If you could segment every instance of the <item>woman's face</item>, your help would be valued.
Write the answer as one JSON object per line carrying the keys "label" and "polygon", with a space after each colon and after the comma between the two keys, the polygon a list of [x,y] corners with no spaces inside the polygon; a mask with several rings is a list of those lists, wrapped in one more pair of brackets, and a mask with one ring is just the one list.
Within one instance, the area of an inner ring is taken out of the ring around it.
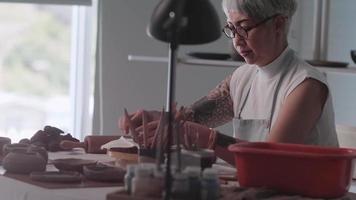
{"label": "woman's face", "polygon": [[[235,38],[233,38],[233,42],[234,46],[239,54],[245,59],[246,63],[251,64],[255,64],[259,66],[263,66],[269,64],[276,58],[280,55],[281,51],[280,46],[282,42],[283,38],[281,32],[275,24],[274,17],[269,20],[248,31],[248,38],[246,39],[242,38],[236,34]],[[256,21],[244,14],[236,11],[229,11],[227,14],[227,23],[235,27],[240,26],[243,28],[247,29],[255,25],[261,21]]]}

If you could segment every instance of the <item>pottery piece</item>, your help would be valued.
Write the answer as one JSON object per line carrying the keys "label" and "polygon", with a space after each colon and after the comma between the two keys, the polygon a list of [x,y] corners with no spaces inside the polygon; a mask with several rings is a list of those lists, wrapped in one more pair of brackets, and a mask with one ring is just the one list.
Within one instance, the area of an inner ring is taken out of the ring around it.
{"label": "pottery piece", "polygon": [[43,130],[38,130],[30,139],[30,143],[37,146],[41,146],[45,148],[47,150],[53,152],[65,150],[60,147],[60,142],[64,140],[69,141],[78,142],[79,140],[71,136],[71,134],[67,133],[58,128],[50,126],[45,126]]}
{"label": "pottery piece", "polygon": [[123,182],[124,177],[126,172],[124,169],[116,167],[112,167],[101,164],[98,164],[94,165],[87,165],[83,166],[83,173],[85,177],[91,180],[109,182]]}
{"label": "pottery piece", "polygon": [[61,171],[75,171],[81,173],[82,173],[83,169],[83,166],[87,165],[91,165],[96,164],[97,161],[93,160],[89,160],[72,158],[66,158],[62,159],[56,159],[52,161],[52,162],[57,169]]}
{"label": "pottery piece", "polygon": [[6,137],[0,137],[0,155],[4,154],[3,153],[3,146],[11,143],[11,139]]}
{"label": "pottery piece", "polygon": [[29,145],[27,144],[14,143],[12,144],[7,144],[3,146],[2,151],[3,156],[5,156],[10,152],[11,152],[15,150],[26,152]]}
{"label": "pottery piece", "polygon": [[18,143],[22,144],[26,144],[30,145],[31,143],[29,139],[25,138],[23,139],[21,139]]}
{"label": "pottery piece", "polygon": [[27,150],[29,152],[36,152],[40,154],[47,163],[48,160],[48,154],[47,150],[43,147],[32,145],[30,145]]}
{"label": "pottery piece", "polygon": [[3,166],[3,168],[8,171],[7,172],[24,174],[28,174],[35,171],[43,171],[46,169],[46,165],[47,163],[44,159],[39,153],[29,152],[23,151],[23,149],[15,149],[8,153],[4,158],[2,162]]}
{"label": "pottery piece", "polygon": [[26,144],[24,143],[16,143],[12,144],[8,144],[4,145],[3,150],[3,155],[5,156],[10,152],[16,151],[19,152],[24,152],[22,153],[28,152],[39,153],[43,158],[46,162],[47,164],[48,158],[48,154],[45,148],[39,146]]}

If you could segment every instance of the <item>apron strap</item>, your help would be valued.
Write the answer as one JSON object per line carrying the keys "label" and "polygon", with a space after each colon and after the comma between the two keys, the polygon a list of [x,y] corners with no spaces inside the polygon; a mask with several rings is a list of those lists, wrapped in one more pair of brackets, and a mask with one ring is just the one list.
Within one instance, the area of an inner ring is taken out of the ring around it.
{"label": "apron strap", "polygon": [[284,69],[280,79],[279,80],[276,87],[273,98],[270,114],[268,125],[269,132],[271,131],[271,127],[272,121],[273,118],[276,105],[277,98],[278,94],[278,90],[279,91],[281,87],[281,83],[282,83],[285,76],[288,70],[286,69]]}
{"label": "apron strap", "polygon": [[238,113],[238,119],[241,119],[241,116],[242,110],[244,107],[247,101],[248,96],[250,92],[252,85],[252,83],[254,80],[258,71],[257,69],[253,77],[254,78],[250,78],[248,84],[248,90],[244,93],[243,94],[241,100],[242,100],[242,104],[241,102],[239,108]]}
{"label": "apron strap", "polygon": [[[286,66],[283,71],[281,77],[278,82],[274,93],[272,104],[271,108],[269,121],[268,124],[269,132],[271,131],[271,127],[272,121],[273,118],[276,105],[277,98],[278,94],[279,89],[280,91],[281,85],[288,71],[293,59],[288,56],[285,57],[290,59],[286,62]],[[290,51],[289,54],[291,53]]]}

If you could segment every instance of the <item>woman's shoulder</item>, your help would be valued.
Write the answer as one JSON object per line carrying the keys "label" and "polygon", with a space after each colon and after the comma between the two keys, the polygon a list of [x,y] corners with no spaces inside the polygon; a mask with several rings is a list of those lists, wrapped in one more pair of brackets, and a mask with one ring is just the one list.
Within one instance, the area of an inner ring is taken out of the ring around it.
{"label": "woman's shoulder", "polygon": [[293,62],[292,67],[287,74],[282,87],[284,87],[286,92],[286,96],[288,96],[293,90],[299,86],[305,81],[309,79],[312,79],[329,88],[328,85],[326,77],[322,72],[315,67],[309,64],[302,59],[298,58],[295,58]]}
{"label": "woman's shoulder", "polygon": [[304,60],[298,57],[296,57],[293,62],[294,67],[291,71],[290,75],[294,76],[294,79],[303,79],[310,78],[315,79],[325,84],[326,84],[326,77],[324,73],[320,71],[317,67],[311,65]]}

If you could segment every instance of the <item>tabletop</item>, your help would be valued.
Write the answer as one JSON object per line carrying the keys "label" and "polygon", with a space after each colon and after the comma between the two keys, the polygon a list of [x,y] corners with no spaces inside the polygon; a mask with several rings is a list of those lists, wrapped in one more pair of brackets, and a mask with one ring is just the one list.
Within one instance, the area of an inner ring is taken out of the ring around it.
{"label": "tabletop", "polygon": [[[46,199],[55,200],[106,200],[107,194],[112,193],[118,190],[119,186],[105,187],[74,188],[48,189],[17,180],[4,176],[3,177],[4,171],[0,165],[0,199],[9,200],[48,200]],[[104,154],[87,154],[83,151],[72,151],[70,152],[63,152],[49,153],[49,159],[51,160],[61,158],[72,158],[91,159],[103,162],[110,162],[114,161],[114,159]],[[356,181],[353,180],[350,187],[350,192],[356,193]],[[48,166],[48,170],[54,170],[54,166],[50,164]],[[219,170],[228,170],[220,167]]]}

